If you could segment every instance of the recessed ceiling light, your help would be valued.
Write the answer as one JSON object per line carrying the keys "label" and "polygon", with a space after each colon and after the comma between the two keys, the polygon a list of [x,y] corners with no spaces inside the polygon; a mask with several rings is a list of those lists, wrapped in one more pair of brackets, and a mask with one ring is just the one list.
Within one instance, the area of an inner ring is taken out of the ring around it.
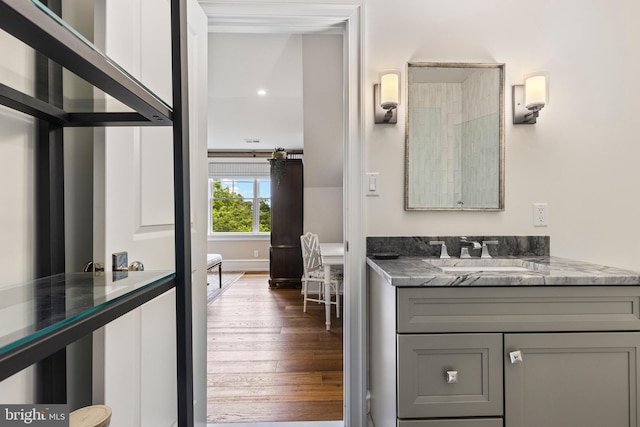
{"label": "recessed ceiling light", "polygon": [[259,89],[257,92],[258,95],[261,96],[265,96],[267,92],[263,89]]}

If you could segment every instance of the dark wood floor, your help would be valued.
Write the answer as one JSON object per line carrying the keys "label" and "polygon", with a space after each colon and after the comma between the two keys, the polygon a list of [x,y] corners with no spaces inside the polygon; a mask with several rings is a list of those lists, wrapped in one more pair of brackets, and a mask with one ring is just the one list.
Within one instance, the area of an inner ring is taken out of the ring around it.
{"label": "dark wood floor", "polygon": [[324,305],[309,302],[307,313],[303,313],[300,289],[268,289],[268,276],[263,274],[246,274],[208,306],[208,335],[207,422],[212,423],[287,421],[326,421],[343,419],[343,373],[342,318],[335,319],[335,308],[332,306],[332,328],[327,332],[324,323]]}

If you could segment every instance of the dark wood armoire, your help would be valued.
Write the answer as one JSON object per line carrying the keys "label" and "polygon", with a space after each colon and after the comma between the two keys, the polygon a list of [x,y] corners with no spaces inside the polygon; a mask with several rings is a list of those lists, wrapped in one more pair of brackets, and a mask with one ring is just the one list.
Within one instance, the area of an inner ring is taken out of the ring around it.
{"label": "dark wood armoire", "polygon": [[271,234],[270,257],[270,275],[269,284],[270,288],[285,287],[300,287],[303,270],[300,237],[303,233],[303,163],[301,159],[287,159],[283,174],[278,176],[271,160]]}

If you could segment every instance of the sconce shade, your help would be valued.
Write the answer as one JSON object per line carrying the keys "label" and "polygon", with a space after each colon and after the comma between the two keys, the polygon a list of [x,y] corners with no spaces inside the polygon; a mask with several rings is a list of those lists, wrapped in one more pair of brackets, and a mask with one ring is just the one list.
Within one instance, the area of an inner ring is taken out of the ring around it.
{"label": "sconce shade", "polygon": [[388,109],[397,107],[400,102],[400,73],[397,71],[388,71],[380,75],[380,104],[383,109]]}
{"label": "sconce shade", "polygon": [[525,80],[525,107],[530,110],[538,110],[544,107],[548,101],[547,96],[547,77],[543,74],[537,74],[529,76]]}
{"label": "sconce shade", "polygon": [[513,119],[513,124],[535,124],[539,115],[540,110],[549,102],[549,72],[537,72],[524,76],[524,85],[513,85],[512,88],[513,101],[512,105]]}

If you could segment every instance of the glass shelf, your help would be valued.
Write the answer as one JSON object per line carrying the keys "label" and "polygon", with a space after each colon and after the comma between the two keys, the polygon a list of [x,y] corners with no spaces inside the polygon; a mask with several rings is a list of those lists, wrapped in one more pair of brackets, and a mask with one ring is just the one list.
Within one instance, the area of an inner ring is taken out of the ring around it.
{"label": "glass shelf", "polygon": [[169,271],[135,271],[137,272],[91,273],[64,273],[0,289],[0,317],[4,320],[0,325],[0,381],[111,321],[174,287],[174,273]]}
{"label": "glass shelf", "polygon": [[[44,120],[63,126],[109,126],[118,125],[141,126],[153,125],[172,126],[173,111],[171,106],[101,51],[38,0],[0,0],[0,29],[15,37],[15,42],[35,49],[57,64],[65,64],[65,105],[51,105],[33,96],[33,87],[28,84],[15,86],[0,84],[0,104]],[[2,46],[0,53],[10,56],[10,46]]]}

